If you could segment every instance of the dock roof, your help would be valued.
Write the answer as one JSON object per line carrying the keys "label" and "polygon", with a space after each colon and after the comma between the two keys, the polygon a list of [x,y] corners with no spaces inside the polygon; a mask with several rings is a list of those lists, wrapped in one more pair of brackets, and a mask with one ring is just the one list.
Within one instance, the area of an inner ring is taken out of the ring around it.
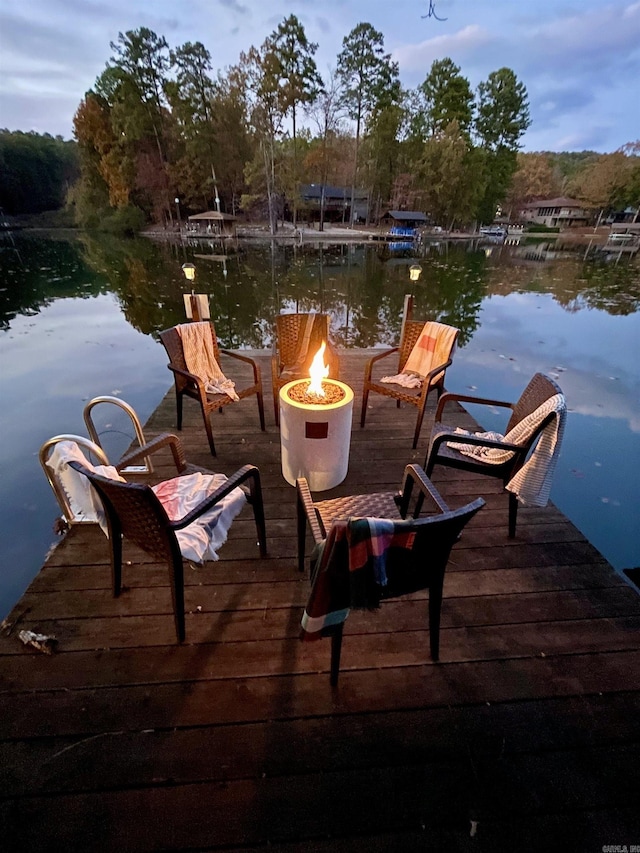
{"label": "dock roof", "polygon": [[238,218],[233,215],[216,211],[208,211],[206,212],[189,216],[189,220],[204,220],[227,221],[234,221]]}

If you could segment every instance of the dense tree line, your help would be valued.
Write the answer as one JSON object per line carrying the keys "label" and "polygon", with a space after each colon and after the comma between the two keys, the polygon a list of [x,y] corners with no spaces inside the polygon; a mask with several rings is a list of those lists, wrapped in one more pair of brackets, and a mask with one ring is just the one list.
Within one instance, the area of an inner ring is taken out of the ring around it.
{"label": "dense tree line", "polygon": [[[79,225],[134,230],[148,220],[173,225],[178,215],[212,209],[267,219],[275,233],[280,218],[308,215],[298,191],[302,184],[336,185],[348,189],[353,222],[356,190],[366,190],[373,222],[388,208],[416,209],[429,213],[436,223],[449,227],[492,221],[499,205],[508,213],[534,198],[573,195],[600,209],[640,204],[639,143],[605,156],[593,152],[524,154],[519,151],[521,137],[531,124],[526,87],[508,67],[496,70],[474,90],[450,57],[435,61],[419,86],[412,90],[401,87],[398,66],[385,50],[383,34],[361,22],[345,37],[333,71],[322,80],[314,61],[317,45],[309,41],[299,20],[291,14],[258,46],[240,55],[237,65],[215,73],[210,53],[200,41],[171,48],[165,38],[146,28],[119,34],[105,69],[82,100],[74,118],[75,144],[45,136],[1,133],[2,203],[10,210],[41,210],[71,202]],[[81,178],[68,190],[77,168]],[[321,199],[320,228],[325,216]]]}
{"label": "dense tree line", "polygon": [[0,206],[7,215],[38,213],[59,208],[65,204],[68,191],[79,176],[79,163],[76,143],[57,137],[33,133],[13,132],[3,129],[0,133]]}
{"label": "dense tree line", "polygon": [[350,188],[352,218],[356,189],[368,191],[371,215],[376,219],[388,205],[423,209],[446,225],[493,218],[497,203],[504,199],[516,166],[519,141],[530,122],[526,89],[509,68],[498,69],[474,91],[450,58],[434,62],[422,85],[413,91],[401,88],[398,66],[385,51],[383,35],[367,23],[360,23],[344,38],[334,71],[323,81],[313,59],[318,46],[309,41],[299,20],[293,14],[283,20],[259,48],[251,47],[234,66],[214,75],[211,54],[199,41],[171,49],[166,40],[147,28],[121,33],[111,46],[113,55],[76,112],[74,126],[83,174],[74,200],[81,223],[92,224],[109,211],[123,212],[136,208],[155,221],[174,223],[177,198],[183,211],[214,209],[268,216],[273,231],[286,210],[295,223],[301,211],[300,184],[335,184]]}
{"label": "dense tree line", "polygon": [[640,141],[623,146],[616,152],[605,154],[590,151],[557,153],[551,152],[517,153],[517,165],[505,202],[507,215],[522,205],[537,199],[569,196],[578,199],[597,212],[611,212],[640,207]]}

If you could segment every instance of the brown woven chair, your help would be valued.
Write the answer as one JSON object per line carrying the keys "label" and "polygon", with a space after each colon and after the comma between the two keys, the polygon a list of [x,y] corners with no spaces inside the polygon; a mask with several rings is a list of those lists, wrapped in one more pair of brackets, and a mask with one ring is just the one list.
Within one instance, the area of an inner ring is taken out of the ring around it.
{"label": "brown woven chair", "polygon": [[373,392],[397,400],[397,407],[403,402],[416,407],[418,411],[412,447],[416,448],[422,425],[428,396],[431,391],[435,389],[439,398],[443,392],[446,368],[452,363],[452,356],[457,338],[456,334],[449,357],[445,362],[429,372],[424,378],[420,389],[413,389],[381,383],[372,377],[374,365],[398,352],[397,370],[386,372],[396,374],[402,373],[412,351],[425,325],[425,321],[412,320],[413,297],[408,297],[405,301],[405,313],[401,333],[400,345],[384,351],[372,357],[367,363],[364,379],[360,426],[365,426],[369,393]]}
{"label": "brown woven chair", "polygon": [[[514,403],[454,393],[444,393],[439,401],[425,464],[426,474],[430,477],[436,465],[446,466],[502,479],[505,486],[524,464],[544,429],[556,415],[552,412],[544,419],[526,442],[521,445],[510,444],[473,436],[464,436],[464,443],[488,448],[513,449],[513,457],[501,464],[492,464],[461,453],[448,445],[450,441],[461,441],[460,436],[455,434],[455,427],[442,424],[442,414],[447,403],[455,401],[509,408],[512,412],[506,427],[505,434],[544,403],[551,397],[562,393],[560,388],[550,377],[537,372],[526,387],[518,400]],[[517,519],[518,500],[514,493],[509,492],[509,512],[508,527],[510,539],[515,536]]]}
{"label": "brown woven chair", "polygon": [[[210,448],[213,457],[216,453],[210,417],[210,413],[216,409],[220,410],[234,401],[226,395],[207,395],[203,381],[187,370],[181,338],[175,326],[159,333],[160,339],[166,350],[170,361],[167,367],[174,373],[177,413],[177,429],[182,430],[183,402],[184,395],[190,397],[199,402]],[[261,430],[265,431],[265,425],[261,373],[259,365],[253,359],[235,352],[219,347],[213,323],[211,323],[213,346],[213,355],[219,365],[221,354],[251,366],[253,373],[253,384],[243,388],[235,387],[238,398],[243,399],[255,394],[257,398]]]}
{"label": "brown woven chair", "polygon": [[[324,359],[329,368],[329,377],[335,379],[339,379],[339,357],[329,339],[330,325],[330,316],[325,314],[293,313],[291,314],[280,314],[276,318],[271,364],[275,423],[279,425],[279,391],[285,384],[296,379],[308,378],[310,365],[322,341],[327,342]],[[306,356],[301,362],[297,363],[300,350],[300,338],[309,317],[315,318],[313,333]]]}
{"label": "brown woven chair", "polygon": [[[101,499],[107,520],[111,553],[112,586],[114,598],[119,596],[122,584],[122,536],[126,537],[145,551],[168,564],[177,639],[181,642],[185,638],[183,562],[175,532],[187,526],[220,501],[237,486],[242,487],[253,509],[261,557],[266,556],[266,532],[259,470],[254,466],[245,464],[187,515],[175,522],[169,519],[162,504],[150,487],[145,484],[116,481],[93,473],[80,463],[73,461],[68,464],[90,481]],[[74,515],[69,498],[59,480],[46,463],[56,445],[64,441],[74,441],[85,454],[91,454],[101,465],[109,465],[109,461],[101,446],[84,437],[69,434],[55,436],[44,443],[40,450],[40,459],[43,469],[61,507],[65,524],[95,523],[96,519]],[[164,434],[126,453],[115,467],[118,472],[133,470],[139,472],[139,464],[164,447],[170,449],[178,476],[199,472],[210,473],[206,468],[187,464],[180,439],[172,434]]]}
{"label": "brown woven chair", "polygon": [[[183,559],[175,532],[183,529],[196,520],[236,488],[246,483],[244,490],[253,509],[257,532],[260,555],[266,557],[266,531],[259,469],[252,465],[246,465],[239,469],[189,513],[175,521],[170,520],[161,502],[149,485],[137,483],[128,483],[110,479],[91,472],[79,462],[71,462],[70,466],[88,478],[101,499],[107,518],[111,555],[112,586],[114,598],[120,595],[122,580],[122,537],[126,538],[156,559],[165,562],[168,566],[177,640],[181,643],[185,638],[184,590]],[[149,445],[128,457],[128,464],[149,454]],[[188,473],[186,465],[183,473]]]}
{"label": "brown woven chair", "polygon": [[[55,447],[62,442],[74,442],[85,455],[93,458],[98,464],[107,466],[111,464],[101,443],[76,434],[59,434],[44,442],[39,451],[39,457],[42,468],[62,511],[62,516],[56,523],[56,529],[63,530],[76,524],[95,523],[95,518],[87,517],[85,508],[72,506],[70,497],[61,481],[48,464]],[[187,463],[182,446],[178,437],[172,434],[165,433],[130,450],[113,466],[121,476],[132,476],[152,473],[151,456],[164,448],[169,448],[178,476],[197,472],[210,473],[207,469]],[[85,414],[89,413],[93,405],[89,404],[85,408]],[[91,427],[92,436],[97,434],[92,422]],[[109,398],[95,398],[99,403]],[[122,408],[130,409],[127,403]]]}
{"label": "brown woven chair", "polygon": [[[433,485],[419,466],[407,465],[404,472],[402,490],[398,493],[379,493],[359,495],[314,502],[305,479],[297,479],[298,568],[304,571],[306,527],[308,522],[316,547],[332,541],[338,524],[362,517],[393,520],[394,536],[410,534],[408,547],[394,547],[393,540],[388,550],[386,562],[387,586],[377,588],[380,599],[392,598],[429,588],[429,625],[431,658],[439,660],[439,632],[444,576],[451,549],[466,524],[485,503],[480,497],[458,510],[450,511]],[[314,612],[305,614],[318,619],[317,605],[332,601],[340,611],[349,588],[348,550],[345,542],[341,553],[338,546],[326,563],[326,553],[317,563],[312,583],[321,587],[313,591],[308,606],[313,602]],[[332,637],[330,677],[332,686],[338,681],[344,618],[320,629],[320,635]],[[425,496],[435,505],[436,514],[418,518]],[[414,484],[418,488],[419,502],[415,506],[412,519],[407,519]]]}

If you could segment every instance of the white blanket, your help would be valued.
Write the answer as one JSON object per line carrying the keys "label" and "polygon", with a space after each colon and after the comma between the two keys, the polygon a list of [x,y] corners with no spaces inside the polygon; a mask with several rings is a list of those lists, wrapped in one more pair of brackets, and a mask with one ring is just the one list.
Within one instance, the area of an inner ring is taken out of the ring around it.
{"label": "white blanket", "polygon": [[235,383],[225,377],[213,353],[213,342],[211,325],[207,322],[196,322],[194,323],[177,325],[176,329],[181,338],[185,360],[189,372],[200,378],[204,383],[207,394],[225,394],[235,401],[240,399],[235,390]]}
{"label": "white blanket", "polygon": [[421,388],[423,380],[420,377],[413,374],[405,373],[401,373],[395,375],[382,377],[380,381],[384,383],[398,384],[399,385],[410,389],[417,388]]}
{"label": "white blanket", "polygon": [[[232,522],[242,509],[246,501],[246,496],[242,489],[236,487],[233,491],[189,526],[176,532],[181,552],[184,558],[201,564],[206,559],[215,561],[219,559],[217,551],[225,542]],[[152,488],[171,520],[178,520],[192,510],[210,494],[226,482],[227,476],[220,474],[203,474],[199,472],[161,482]]]}
{"label": "white blanket", "polygon": [[100,499],[87,478],[68,464],[73,461],[78,462],[92,472],[113,479],[124,481],[113,466],[92,465],[74,441],[61,441],[55,445],[46,463],[50,469],[65,493],[74,516],[81,520],[98,523],[106,536],[108,531],[104,510]]}
{"label": "white blanket", "polygon": [[[74,515],[87,521],[96,521],[108,537],[108,528],[101,500],[86,477],[68,465],[75,460],[91,471],[114,480],[125,482],[114,466],[92,466],[75,441],[64,441],[55,446],[47,463],[65,491]],[[226,540],[231,523],[242,509],[246,501],[246,496],[242,489],[236,487],[231,493],[184,529],[175,532],[183,558],[199,563],[205,560],[219,560],[217,551]],[[171,520],[178,520],[193,509],[214,491],[226,482],[227,476],[220,474],[196,473],[164,481],[152,487]]]}
{"label": "white blanket", "polygon": [[[531,456],[507,484],[506,489],[514,493],[522,504],[537,506],[545,506],[548,502],[554,472],[564,431],[566,418],[566,402],[562,393],[551,397],[537,409],[517,424],[505,436],[495,432],[473,434],[483,438],[515,444],[524,444],[545,418],[552,412],[555,416],[543,430]],[[449,441],[448,446],[466,455],[478,458],[490,464],[501,464],[509,460],[514,452],[508,449],[490,448]],[[455,432],[462,436],[472,434],[457,427]]]}

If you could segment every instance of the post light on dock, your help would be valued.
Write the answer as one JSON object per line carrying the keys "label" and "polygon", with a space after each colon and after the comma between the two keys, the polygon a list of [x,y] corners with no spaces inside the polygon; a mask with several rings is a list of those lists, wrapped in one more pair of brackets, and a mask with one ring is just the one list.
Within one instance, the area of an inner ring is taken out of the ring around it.
{"label": "post light on dock", "polygon": [[414,264],[409,267],[410,281],[414,282],[418,281],[421,275],[422,271],[422,267],[418,264]]}
{"label": "post light on dock", "polygon": [[[195,322],[210,319],[210,312],[208,298],[207,294],[195,294],[193,287],[190,294],[183,294],[185,309],[187,318]],[[192,263],[186,263],[182,265],[183,273],[188,282],[193,283],[196,277],[196,266]]]}
{"label": "post light on dock", "polygon": [[184,263],[182,266],[182,270],[186,279],[190,282],[194,282],[196,275],[196,266],[192,263]]}
{"label": "post light on dock", "polygon": [[176,206],[177,218],[179,229],[180,232],[181,230],[181,220],[180,209],[179,198],[175,197],[174,201]]}

